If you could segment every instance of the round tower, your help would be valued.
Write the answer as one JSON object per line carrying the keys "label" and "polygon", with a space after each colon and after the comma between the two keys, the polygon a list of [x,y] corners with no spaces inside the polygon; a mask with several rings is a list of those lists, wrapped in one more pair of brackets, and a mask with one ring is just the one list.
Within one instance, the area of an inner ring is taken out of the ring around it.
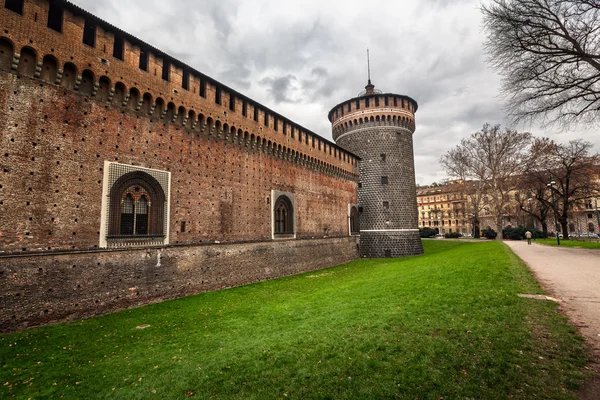
{"label": "round tower", "polygon": [[423,254],[423,249],[418,228],[418,213],[416,197],[413,144],[412,136],[415,130],[415,113],[418,107],[417,101],[407,96],[392,93],[384,93],[376,89],[369,79],[366,89],[356,97],[340,103],[330,111],[328,117],[332,125],[333,138],[339,146],[361,157],[358,195],[360,219],[360,257],[397,257]]}

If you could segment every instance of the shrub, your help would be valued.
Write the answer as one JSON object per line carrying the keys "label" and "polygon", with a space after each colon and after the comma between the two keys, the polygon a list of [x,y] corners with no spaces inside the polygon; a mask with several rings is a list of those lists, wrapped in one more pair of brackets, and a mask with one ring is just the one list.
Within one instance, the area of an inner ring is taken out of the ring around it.
{"label": "shrub", "polygon": [[481,235],[488,239],[494,239],[497,237],[497,233],[491,228],[489,227],[481,231]]}
{"label": "shrub", "polygon": [[504,239],[519,240],[520,240],[524,239],[525,235],[525,228],[521,226],[517,227],[509,227],[511,226],[504,228],[502,232],[503,234]]}
{"label": "shrub", "polygon": [[419,228],[420,237],[423,238],[428,238],[435,237],[436,235],[436,233],[434,229],[427,227],[423,227],[425,228]]}
{"label": "shrub", "polygon": [[456,232],[450,232],[452,233],[447,233],[445,234],[445,238],[460,238],[462,235],[460,233]]}

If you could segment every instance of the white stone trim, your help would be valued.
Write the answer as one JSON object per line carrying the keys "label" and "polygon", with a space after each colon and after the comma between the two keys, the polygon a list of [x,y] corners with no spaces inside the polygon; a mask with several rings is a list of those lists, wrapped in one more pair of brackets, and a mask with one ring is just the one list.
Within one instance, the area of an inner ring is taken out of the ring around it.
{"label": "white stone trim", "polygon": [[[369,127],[361,127],[361,128],[350,130],[349,131],[344,133],[336,138],[336,143],[337,141],[350,134],[363,132],[361,131],[368,129],[373,129]],[[391,126],[385,126],[385,128],[392,128],[396,130],[401,129],[399,130],[403,130],[412,135],[413,133],[411,130],[404,127],[389,125]]]}

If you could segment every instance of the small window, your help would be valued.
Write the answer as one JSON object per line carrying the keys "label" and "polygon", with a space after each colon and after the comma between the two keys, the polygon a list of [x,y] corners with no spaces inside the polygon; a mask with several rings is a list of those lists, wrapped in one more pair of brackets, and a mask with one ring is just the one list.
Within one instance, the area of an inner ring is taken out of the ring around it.
{"label": "small window", "polygon": [[62,33],[63,17],[64,12],[62,7],[58,4],[56,0],[50,1],[48,17],[48,21],[47,25],[49,28]]}
{"label": "small window", "polygon": [[385,210],[389,210],[389,203],[388,201],[384,201],[383,203],[383,207]]}
{"label": "small window", "polygon": [[6,8],[17,13],[22,15],[23,13],[23,0],[5,0],[5,8]]}
{"label": "small window", "polygon": [[360,100],[358,99],[355,101],[357,111],[359,108],[360,110]]}
{"label": "small window", "polygon": [[362,188],[362,183],[360,182],[358,182],[358,187],[359,189]]}
{"label": "small window", "polygon": [[593,218],[593,214],[589,213],[587,215],[588,219],[592,219]]}
{"label": "small window", "polygon": [[242,115],[245,117],[247,117],[247,101],[245,100],[243,100],[242,105]]}
{"label": "small window", "polygon": [[277,117],[274,117],[274,130],[277,131],[278,131],[278,123],[279,121]]}
{"label": "small window", "polygon": [[379,97],[375,97],[375,106],[378,107],[380,102],[379,101]]}
{"label": "small window", "polygon": [[366,108],[370,107],[370,100],[367,96],[367,98],[365,98],[365,106]]}
{"label": "small window", "polygon": [[259,110],[257,106],[255,104],[254,106],[254,121],[257,121],[258,123],[259,117]]}
{"label": "small window", "polygon": [[167,57],[163,58],[162,77],[163,80],[168,81],[170,80],[170,72],[171,62],[166,58]]}
{"label": "small window", "polygon": [[394,107],[397,107],[398,106],[398,102],[396,97],[393,98],[393,103]]}
{"label": "small window", "polygon": [[388,177],[386,176],[382,176],[381,179],[381,184],[388,184]]}
{"label": "small window", "polygon": [[95,47],[96,37],[96,27],[93,21],[87,20],[86,18],[85,23],[83,35],[83,43],[92,47]]}
{"label": "small window", "polygon": [[229,101],[229,108],[231,111],[235,111],[235,96],[232,94],[230,94]]}
{"label": "small window", "polygon": [[363,213],[364,211],[363,207],[361,206],[359,206],[358,209],[359,213]]}
{"label": "small window", "polygon": [[142,70],[147,72],[148,68],[149,54],[147,50],[143,48],[140,49],[139,68]]}
{"label": "small window", "polygon": [[182,88],[185,90],[189,90],[190,75],[188,70],[185,68],[183,68],[182,79]]}
{"label": "small window", "polygon": [[282,133],[285,135],[287,135],[287,124],[284,120],[282,123]]}
{"label": "small window", "polygon": [[114,57],[120,60],[123,60],[124,52],[124,41],[123,37],[115,36],[114,40],[113,57]]}
{"label": "small window", "polygon": [[200,80],[200,84],[199,95],[202,97],[206,98],[206,89],[207,83],[206,85],[206,80],[205,80],[201,78]]}
{"label": "small window", "polygon": [[385,107],[389,106],[389,99],[386,95],[386,97],[384,97],[384,103]]}
{"label": "small window", "polygon": [[182,233],[186,232],[186,221],[181,221],[181,231]]}
{"label": "small window", "polygon": [[265,110],[264,115],[264,125],[268,127],[269,125],[269,115]]}
{"label": "small window", "polygon": [[347,112],[351,112],[351,103],[348,103],[347,106]]}
{"label": "small window", "polygon": [[384,162],[386,161],[386,155],[385,153],[381,153],[380,156],[381,161]]}
{"label": "small window", "polygon": [[221,103],[222,91],[220,86],[216,85],[215,94],[215,103],[221,105]]}

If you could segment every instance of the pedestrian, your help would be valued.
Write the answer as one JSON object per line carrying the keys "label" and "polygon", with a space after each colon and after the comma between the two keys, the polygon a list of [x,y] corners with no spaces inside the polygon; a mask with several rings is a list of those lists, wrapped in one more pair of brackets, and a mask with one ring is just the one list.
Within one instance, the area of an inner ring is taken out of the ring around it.
{"label": "pedestrian", "polygon": [[528,245],[531,245],[531,241],[532,235],[530,231],[526,231],[525,236],[527,240]]}

